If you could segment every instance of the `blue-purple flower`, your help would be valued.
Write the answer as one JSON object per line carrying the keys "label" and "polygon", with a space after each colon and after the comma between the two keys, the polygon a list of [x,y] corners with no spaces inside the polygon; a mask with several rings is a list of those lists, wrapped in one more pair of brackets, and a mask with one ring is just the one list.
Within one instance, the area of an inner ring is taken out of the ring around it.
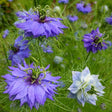
{"label": "blue-purple flower", "polygon": [[7,28],[4,32],[3,36],[1,37],[6,38],[9,33],[9,30]]}
{"label": "blue-purple flower", "polygon": [[44,105],[45,102],[47,98],[53,100],[53,98],[56,93],[55,91],[58,89],[55,89],[59,86],[58,83],[60,82],[56,80],[60,79],[60,76],[59,76],[54,77],[53,75],[52,77],[50,72],[46,71],[49,67],[49,65],[45,68],[39,66],[37,67],[33,66],[33,64],[29,65],[28,66],[24,60],[24,66],[23,66],[19,64],[18,63],[18,67],[14,67],[10,66],[9,69],[10,69],[9,71],[10,73],[3,76],[2,77],[6,79],[7,80],[5,80],[7,84],[6,89],[4,92],[4,93],[8,93],[9,95],[10,100],[20,100],[20,106],[21,106],[25,103],[26,103],[30,106],[31,110],[34,106],[37,110],[39,107],[39,105]]}
{"label": "blue-purple flower", "polygon": [[12,2],[14,0],[9,0],[7,1]]}
{"label": "blue-purple flower", "polygon": [[68,0],[59,0],[58,3],[62,3],[66,4],[70,1]]}
{"label": "blue-purple flower", "polygon": [[11,50],[9,51],[9,55],[8,59],[12,61],[12,65],[19,64],[17,63],[22,63],[22,62],[24,58],[28,58],[30,56],[30,52],[28,44],[28,40],[23,40],[23,38],[24,37],[20,36],[15,40],[15,42],[13,46],[11,46]]}
{"label": "blue-purple flower", "polygon": [[87,13],[91,12],[91,5],[90,4],[86,4],[83,2],[79,3],[78,4],[77,2],[76,7],[79,12]]}
{"label": "blue-purple flower", "polygon": [[110,41],[105,41],[105,42],[109,48],[110,47],[112,46],[112,42]]}
{"label": "blue-purple flower", "polygon": [[87,34],[86,33],[83,37],[83,40],[82,40],[84,43],[84,47],[86,48],[87,52],[93,51],[91,52],[95,53],[99,50],[103,50],[107,49],[107,45],[102,37],[103,36],[102,33],[99,32],[99,28],[95,29],[97,30],[92,30],[91,33]]}
{"label": "blue-purple flower", "polygon": [[103,90],[105,87],[100,83],[100,79],[98,79],[98,75],[91,75],[91,74],[88,67],[86,67],[82,72],[76,71],[72,71],[72,77],[73,81],[72,85],[67,89],[70,90],[70,93],[68,97],[72,98],[76,98],[80,104],[82,104],[83,107],[85,104],[85,102],[87,102],[91,104],[96,105],[97,96],[103,96],[104,91]]}
{"label": "blue-purple flower", "polygon": [[36,37],[45,36],[46,38],[56,36],[63,32],[62,28],[68,28],[59,21],[63,19],[59,18],[55,18],[49,17],[46,16],[46,12],[42,10],[39,12],[30,12],[32,13],[24,12],[23,14],[19,12],[20,13],[16,15],[19,17],[20,21],[19,21],[15,23],[16,27],[20,28],[20,29],[24,30],[25,34],[31,36],[35,37],[34,38]]}
{"label": "blue-purple flower", "polygon": [[26,10],[20,11],[19,10],[16,14],[18,17],[19,21],[15,22],[15,24],[18,23],[24,22],[32,18],[31,17],[30,15],[33,15],[35,13],[32,8],[28,11],[24,11]]}
{"label": "blue-purple flower", "polygon": [[44,42],[41,44],[39,45],[43,48],[43,52],[48,53],[53,53],[52,47],[46,44],[48,43]]}
{"label": "blue-purple flower", "polygon": [[108,17],[105,19],[108,24],[112,25],[112,16]]}
{"label": "blue-purple flower", "polygon": [[69,15],[70,16],[67,16],[69,20],[69,21],[74,22],[78,20],[78,17],[77,16],[73,16]]}

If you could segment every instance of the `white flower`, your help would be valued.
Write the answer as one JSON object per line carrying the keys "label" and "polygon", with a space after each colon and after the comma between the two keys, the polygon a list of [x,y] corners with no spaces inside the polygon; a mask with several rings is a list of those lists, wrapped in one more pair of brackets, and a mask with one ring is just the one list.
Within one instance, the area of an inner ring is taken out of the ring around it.
{"label": "white flower", "polygon": [[55,6],[53,10],[55,12],[60,12],[61,10],[59,6]]}
{"label": "white flower", "polygon": [[72,85],[67,89],[70,90],[70,93],[68,97],[72,98],[76,98],[80,104],[82,104],[84,107],[85,102],[92,103],[90,104],[96,105],[97,96],[102,96],[104,92],[103,90],[105,87],[101,85],[99,78],[98,80],[98,75],[91,75],[88,67],[86,67],[82,72],[76,71],[72,71],[72,75],[73,81]]}
{"label": "white flower", "polygon": [[54,61],[57,65],[58,64],[62,62],[63,60],[63,58],[59,56],[55,56]]}
{"label": "white flower", "polygon": [[106,11],[106,13],[109,9],[107,5],[105,5],[101,7],[101,12]]}

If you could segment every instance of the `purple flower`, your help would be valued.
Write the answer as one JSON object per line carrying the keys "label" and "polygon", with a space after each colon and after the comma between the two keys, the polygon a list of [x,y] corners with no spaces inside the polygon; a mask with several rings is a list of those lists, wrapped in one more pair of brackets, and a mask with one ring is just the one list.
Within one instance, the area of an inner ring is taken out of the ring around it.
{"label": "purple flower", "polygon": [[90,4],[86,4],[88,5],[84,4],[84,2],[80,2],[82,3],[78,3],[77,2],[76,7],[79,12],[87,13],[91,12],[91,8]]}
{"label": "purple flower", "polygon": [[105,19],[108,24],[112,25],[112,16],[109,17]]}
{"label": "purple flower", "polygon": [[110,47],[112,46],[112,42],[110,41],[105,41],[105,42],[109,48]]}
{"label": "purple flower", "polygon": [[59,18],[57,18],[47,17],[45,12],[41,12],[35,13],[37,12],[30,13],[26,12],[28,13],[25,15],[20,16],[20,15],[21,14],[17,15],[19,17],[20,21],[15,23],[16,27],[17,27],[25,31],[25,34],[30,35],[31,37],[31,34],[34,38],[36,37],[45,36],[46,38],[56,36],[63,32],[62,28],[68,28],[59,21],[63,19]]}
{"label": "purple flower", "polygon": [[41,43],[41,47],[42,47],[44,52],[47,53],[53,53],[53,52],[52,48],[48,45],[47,44],[45,41],[42,45]]}
{"label": "purple flower", "polygon": [[65,83],[61,81],[59,83],[60,88],[64,88],[65,87]]}
{"label": "purple flower", "polygon": [[84,43],[84,47],[86,48],[87,52],[93,51],[91,52],[95,53],[99,50],[100,50],[104,49],[103,50],[107,49],[107,45],[103,39],[102,37],[102,33],[99,32],[99,28],[95,29],[97,30],[92,30],[91,33],[87,34],[86,33],[83,37],[85,38],[82,40]]}
{"label": "purple flower", "polygon": [[12,2],[14,0],[9,0],[7,1]]}
{"label": "purple flower", "polygon": [[68,17],[69,21],[73,22],[78,20],[78,17],[77,16],[73,16],[69,15]]}
{"label": "purple flower", "polygon": [[[33,9],[31,8],[28,12],[24,10],[23,11],[19,11],[15,14],[19,17],[17,18],[21,21],[18,21],[17,23],[20,22],[20,23],[24,21],[24,22],[32,18],[31,17],[30,15],[33,15],[34,13]],[[16,24],[16,23],[15,23],[15,24]]]}
{"label": "purple flower", "polygon": [[66,4],[70,1],[68,0],[59,0],[58,3],[62,3]]}
{"label": "purple flower", "polygon": [[102,110],[105,110],[106,108],[106,104],[105,103],[101,103],[100,107],[101,107]]}
{"label": "purple flower", "polygon": [[22,62],[24,58],[28,58],[30,54],[30,51],[28,47],[30,46],[27,45],[28,41],[29,40],[23,40],[23,38],[24,37],[20,36],[15,40],[15,42],[14,46],[11,46],[11,50],[9,51],[9,55],[8,59],[12,61],[12,65],[14,65]]}
{"label": "purple flower", "polygon": [[16,67],[9,66],[11,67],[9,67],[10,71],[9,71],[10,73],[3,76],[2,77],[6,79],[7,80],[5,80],[7,84],[6,89],[4,92],[4,93],[8,93],[9,95],[10,100],[20,100],[20,106],[21,106],[25,103],[26,103],[30,106],[31,110],[33,106],[37,109],[39,108],[39,105],[44,105],[45,102],[47,98],[53,100],[53,96],[57,93],[53,90],[58,90],[56,89],[59,85],[57,84],[60,82],[56,80],[60,79],[60,76],[53,77],[50,72],[46,71],[49,67],[49,65],[45,68],[38,66],[39,67],[34,67],[32,63],[29,67],[24,60],[24,67],[19,64],[18,63],[18,68]]}
{"label": "purple flower", "polygon": [[7,28],[4,32],[3,36],[1,37],[6,38],[9,33],[9,30]]}

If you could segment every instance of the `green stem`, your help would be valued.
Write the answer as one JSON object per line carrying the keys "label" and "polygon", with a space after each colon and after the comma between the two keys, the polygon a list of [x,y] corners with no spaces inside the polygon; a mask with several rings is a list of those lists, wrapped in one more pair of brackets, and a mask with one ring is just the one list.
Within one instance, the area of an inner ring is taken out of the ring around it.
{"label": "green stem", "polygon": [[71,110],[69,110],[59,105],[60,104],[53,103],[50,101],[48,101],[49,103],[54,105],[68,112],[71,112]]}
{"label": "green stem", "polygon": [[7,55],[7,51],[3,43],[4,56],[5,54],[6,61],[9,67],[9,61]]}
{"label": "green stem", "polygon": [[56,0],[53,0],[53,3],[56,3]]}
{"label": "green stem", "polygon": [[36,63],[37,66],[38,64],[38,60],[36,60],[32,55],[31,57]]}
{"label": "green stem", "polygon": [[90,57],[90,52],[89,52],[86,57],[85,62],[83,66],[84,67],[87,63]]}
{"label": "green stem", "polygon": [[[37,39],[36,42],[36,44],[38,52],[39,57],[40,67],[42,65],[41,60],[41,55],[39,47],[39,39]],[[38,40],[38,44],[37,42]]]}
{"label": "green stem", "polygon": [[88,59],[89,61],[90,51],[87,55],[85,62],[87,63]]}
{"label": "green stem", "polygon": [[34,6],[35,8],[37,5],[37,0],[33,0]]}
{"label": "green stem", "polygon": [[66,107],[67,110],[70,110],[70,107],[66,106],[68,105],[65,105],[62,103],[57,99],[55,98],[57,97],[54,98],[57,103],[58,101],[58,104],[63,105],[61,106]]}
{"label": "green stem", "polygon": [[[71,31],[73,32],[73,29],[69,21],[66,19],[67,20],[63,21],[66,26],[68,25],[69,26]],[[64,18],[62,14],[62,13],[59,12],[60,17],[64,20]]]}

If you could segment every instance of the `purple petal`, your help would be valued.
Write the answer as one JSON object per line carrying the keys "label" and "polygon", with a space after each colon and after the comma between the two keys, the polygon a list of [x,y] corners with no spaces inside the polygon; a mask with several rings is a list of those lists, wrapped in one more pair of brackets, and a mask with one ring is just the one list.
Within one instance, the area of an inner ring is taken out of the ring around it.
{"label": "purple petal", "polygon": [[28,90],[28,97],[32,104],[33,105],[34,105],[35,99],[34,90],[34,86],[33,85],[29,87]]}

